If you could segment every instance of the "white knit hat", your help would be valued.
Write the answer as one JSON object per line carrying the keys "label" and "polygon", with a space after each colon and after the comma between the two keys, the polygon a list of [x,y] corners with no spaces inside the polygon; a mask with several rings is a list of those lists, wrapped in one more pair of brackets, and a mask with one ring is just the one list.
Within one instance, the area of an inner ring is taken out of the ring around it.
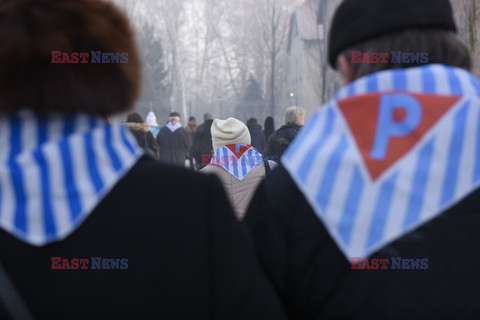
{"label": "white knit hat", "polygon": [[212,141],[214,150],[226,145],[233,144],[251,144],[251,137],[248,129],[245,124],[238,120],[234,118],[229,118],[226,120],[215,119],[211,127]]}
{"label": "white knit hat", "polygon": [[154,112],[150,111],[147,116],[146,121],[147,124],[151,126],[158,126],[157,120],[155,115]]}

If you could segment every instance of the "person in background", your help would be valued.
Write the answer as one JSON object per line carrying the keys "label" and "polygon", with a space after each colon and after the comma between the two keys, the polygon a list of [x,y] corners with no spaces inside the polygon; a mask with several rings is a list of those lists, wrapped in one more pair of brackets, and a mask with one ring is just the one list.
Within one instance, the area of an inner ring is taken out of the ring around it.
{"label": "person in background", "polygon": [[260,182],[271,169],[275,166],[275,162],[264,161],[262,155],[251,146],[251,137],[248,128],[240,121],[234,118],[229,118],[226,120],[215,119],[211,128],[213,147],[215,151],[210,163],[199,172],[207,174],[215,174],[221,179],[233,206],[237,216],[241,220],[244,216],[252,196],[256,188]]}
{"label": "person in background", "polygon": [[471,64],[469,51],[458,37],[450,0],[344,0],[334,14],[328,40],[328,62],[342,74],[345,85],[329,102],[315,113],[282,157],[281,163],[259,187],[253,199],[245,220],[255,239],[262,264],[274,283],[291,319],[480,319],[480,279],[478,275],[480,234],[477,229],[480,224],[480,81],[469,71]]}
{"label": "person in background", "polygon": [[190,137],[192,142],[193,142],[195,134],[197,130],[197,126],[195,117],[191,116],[190,115],[187,125],[183,128],[186,130]]}
{"label": "person in background", "polygon": [[252,146],[258,150],[262,151],[263,150],[265,146],[265,142],[264,135],[258,122],[256,118],[251,118],[247,120],[247,127],[250,133],[252,141]]}
{"label": "person in background", "polygon": [[[0,4],[0,319],[74,320],[81,319],[285,319],[282,307],[255,257],[255,249],[247,230],[237,221],[228,199],[218,178],[163,164],[145,155],[129,130],[119,123],[109,124],[106,119],[131,110],[139,93],[142,69],[133,32],[125,15],[110,2],[93,0],[46,1],[42,0],[5,0]],[[73,54],[98,49],[106,53],[128,53],[128,62],[101,64],[84,64],[52,63],[52,50],[62,52],[59,59],[74,59]]]}
{"label": "person in background", "polygon": [[159,126],[157,122],[157,119],[153,111],[150,111],[148,114],[146,119],[146,123],[150,126]]}
{"label": "person in background", "polygon": [[213,150],[212,143],[211,128],[213,121],[213,116],[209,113],[204,113],[204,123],[199,126],[196,132],[193,144],[192,150],[192,154],[194,158],[195,162],[196,169],[199,170],[204,167],[209,163],[209,158],[207,159],[204,155],[212,155]]}
{"label": "person in background", "polygon": [[153,111],[150,111],[147,116],[145,122],[150,126],[150,130],[155,138],[157,136],[160,129],[160,128],[157,122],[157,119]]}
{"label": "person in background", "polygon": [[263,129],[264,136],[264,140],[267,141],[271,134],[275,132],[275,128],[274,121],[273,117],[270,116],[266,118],[264,122],[264,131]]}
{"label": "person in background", "polygon": [[141,116],[137,113],[130,113],[127,117],[126,121],[124,124],[127,128],[131,130],[136,139],[139,146],[143,148],[147,154],[158,160],[160,156],[160,148],[157,143],[153,135],[150,131],[150,126],[144,122]]}
{"label": "person in background", "polygon": [[192,151],[193,143],[195,135],[197,128],[197,126],[195,117],[191,116],[190,117],[187,124],[184,128],[186,130],[190,137],[192,144],[192,146],[187,153],[187,157],[190,169],[195,169],[194,160],[194,159],[192,155]]}
{"label": "person in background", "polygon": [[280,158],[291,143],[295,138],[304,125],[305,117],[305,111],[303,108],[296,106],[292,106],[287,108],[285,112],[285,124],[275,132],[269,136],[266,146],[265,150],[263,152],[264,156],[270,159],[274,160],[278,162]]}
{"label": "person in background", "polygon": [[156,138],[156,140],[161,149],[160,160],[166,163],[174,164],[180,166],[185,166],[185,161],[189,150],[192,144],[190,136],[180,123],[180,115],[176,112],[169,113],[169,119],[167,125],[161,128]]}

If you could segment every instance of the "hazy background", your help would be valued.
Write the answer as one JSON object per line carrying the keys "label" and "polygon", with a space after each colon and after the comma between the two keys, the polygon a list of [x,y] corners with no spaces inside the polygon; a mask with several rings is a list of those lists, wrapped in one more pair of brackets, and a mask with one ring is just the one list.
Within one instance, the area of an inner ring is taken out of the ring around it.
{"label": "hazy background", "polygon": [[[195,116],[198,123],[203,123],[203,112],[211,112],[216,119],[234,116],[245,122],[249,117],[256,117],[262,125],[266,116],[274,115],[277,128],[281,124],[285,108],[298,102],[300,94],[313,97],[303,99],[309,117],[342,84],[337,74],[327,66],[325,50],[329,24],[334,10],[341,0],[309,0],[303,1],[281,0],[110,0],[123,9],[130,19],[135,30],[144,65],[142,94],[135,108],[144,118],[149,111],[154,111],[161,126],[166,122],[169,112],[176,111],[182,115],[182,124],[190,116]],[[480,39],[480,0],[451,0],[454,7],[460,36],[474,54],[474,72],[480,77],[479,43]],[[324,21],[320,29],[314,22],[318,6],[322,6]],[[303,45],[292,48],[296,36]],[[296,92],[301,84],[307,92]],[[302,67],[296,67],[300,58]],[[314,34],[308,37],[304,34]]]}

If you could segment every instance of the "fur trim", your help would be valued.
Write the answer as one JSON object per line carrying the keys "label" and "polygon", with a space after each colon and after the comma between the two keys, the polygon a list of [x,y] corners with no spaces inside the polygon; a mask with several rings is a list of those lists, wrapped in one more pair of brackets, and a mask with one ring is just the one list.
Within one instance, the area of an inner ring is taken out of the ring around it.
{"label": "fur trim", "polygon": [[134,131],[138,131],[147,132],[150,130],[150,126],[149,125],[145,123],[140,123],[129,122],[125,123],[125,126],[130,129]]}

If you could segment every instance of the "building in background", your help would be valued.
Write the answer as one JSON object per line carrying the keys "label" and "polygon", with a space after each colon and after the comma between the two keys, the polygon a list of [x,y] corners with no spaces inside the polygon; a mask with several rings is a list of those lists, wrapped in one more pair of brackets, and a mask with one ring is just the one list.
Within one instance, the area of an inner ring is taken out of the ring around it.
{"label": "building in background", "polygon": [[326,53],[327,49],[328,27],[331,22],[330,20],[336,7],[340,2],[340,0],[307,0],[297,7],[291,15],[287,49],[289,57],[289,70],[290,104],[303,107],[307,113],[307,118],[311,116],[322,104],[329,100],[335,91],[340,87],[341,83],[339,76],[328,66]]}
{"label": "building in background", "polygon": [[469,49],[472,56],[472,72],[478,77],[480,77],[480,0],[451,0],[454,12],[454,16],[456,21],[459,35]]}

